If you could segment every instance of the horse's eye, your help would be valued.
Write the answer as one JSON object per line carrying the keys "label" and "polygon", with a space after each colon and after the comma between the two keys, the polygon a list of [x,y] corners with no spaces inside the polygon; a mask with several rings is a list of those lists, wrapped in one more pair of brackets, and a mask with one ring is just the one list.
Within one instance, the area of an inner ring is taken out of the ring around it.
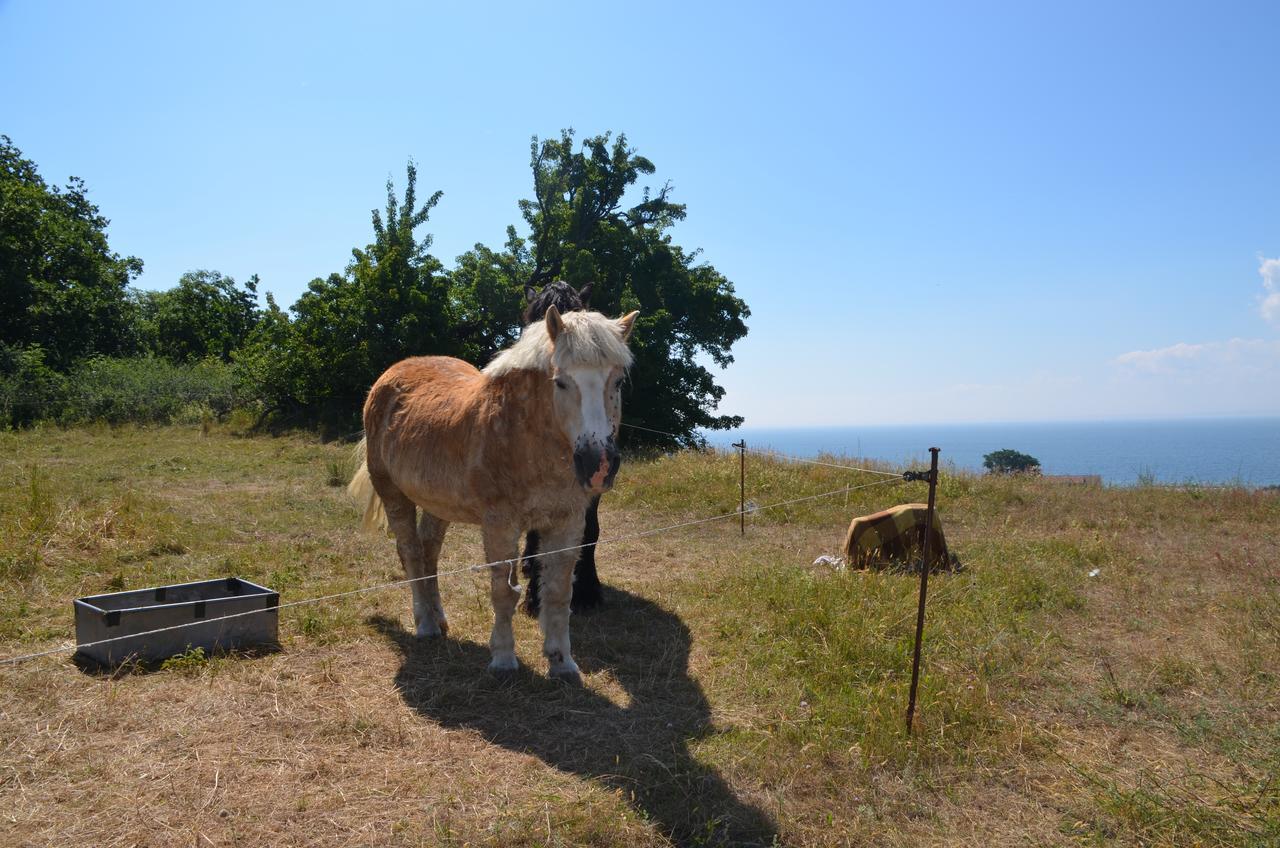
{"label": "horse's eye", "polygon": [[556,378],[554,382],[556,387],[560,389],[567,389],[567,385],[561,378]]}

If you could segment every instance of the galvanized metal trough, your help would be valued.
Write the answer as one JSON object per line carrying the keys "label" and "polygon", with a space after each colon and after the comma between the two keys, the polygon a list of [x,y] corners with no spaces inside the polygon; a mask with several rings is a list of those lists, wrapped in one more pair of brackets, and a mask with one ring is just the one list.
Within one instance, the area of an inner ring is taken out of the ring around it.
{"label": "galvanized metal trough", "polygon": [[[117,665],[129,659],[152,663],[198,647],[207,651],[236,649],[260,645],[277,646],[279,593],[237,577],[211,580],[84,597],[74,601],[76,637],[79,655],[102,665]],[[188,625],[156,633],[149,632],[177,625]],[[113,640],[98,645],[88,644],[103,640]]]}

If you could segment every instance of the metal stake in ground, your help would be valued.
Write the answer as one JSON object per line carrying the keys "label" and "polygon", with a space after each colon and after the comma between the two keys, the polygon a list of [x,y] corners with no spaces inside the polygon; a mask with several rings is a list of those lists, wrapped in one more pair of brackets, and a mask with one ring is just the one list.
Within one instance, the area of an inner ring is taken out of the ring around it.
{"label": "metal stake in ground", "polygon": [[934,519],[938,473],[938,459],[940,448],[930,447],[931,466],[928,476],[929,489],[926,522],[922,544],[921,580],[919,594],[912,674],[906,718],[906,730],[909,735],[912,731],[913,719],[918,683],[923,631],[925,618],[928,574],[930,570],[929,549]]}
{"label": "metal stake in ground", "polygon": [[739,443],[733,443],[731,446],[739,449],[740,453],[740,531],[741,535],[745,536],[745,449],[746,451],[745,439],[741,439]]}

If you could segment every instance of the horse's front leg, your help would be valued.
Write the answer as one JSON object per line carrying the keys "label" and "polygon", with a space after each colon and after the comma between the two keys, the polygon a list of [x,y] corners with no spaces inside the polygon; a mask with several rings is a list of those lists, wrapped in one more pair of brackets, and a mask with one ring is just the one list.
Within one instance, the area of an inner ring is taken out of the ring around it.
{"label": "horse's front leg", "polygon": [[[584,524],[582,513],[578,513],[568,524],[541,533],[545,551],[560,552],[540,554],[542,583],[539,621],[544,637],[543,651],[549,662],[549,676],[573,683],[581,683],[580,672],[571,655],[569,627],[570,605],[573,589],[573,572]],[[560,551],[572,546],[572,550]]]}
{"label": "horse's front leg", "polygon": [[482,526],[482,535],[486,560],[491,563],[510,559],[510,563],[490,566],[491,597],[494,612],[494,623],[490,641],[491,655],[489,670],[496,673],[512,672],[518,668],[518,661],[515,654],[512,621],[519,594],[512,586],[519,539],[519,529],[503,521],[486,519]]}
{"label": "horse's front leg", "polygon": [[595,558],[595,548],[600,536],[600,528],[598,516],[600,496],[594,496],[585,514],[585,527],[581,542],[583,546],[579,552],[574,570],[574,581],[571,607],[574,612],[581,612],[598,606],[603,602],[601,585],[598,577]]}

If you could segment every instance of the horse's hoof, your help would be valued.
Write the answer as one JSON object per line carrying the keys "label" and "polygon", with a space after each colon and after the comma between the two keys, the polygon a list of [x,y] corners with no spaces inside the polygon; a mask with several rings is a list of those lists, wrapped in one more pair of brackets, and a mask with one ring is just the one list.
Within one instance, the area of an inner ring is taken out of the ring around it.
{"label": "horse's hoof", "polygon": [[549,672],[549,677],[574,686],[581,686],[583,681],[579,669],[574,665],[567,665],[557,669],[551,669]]}
{"label": "horse's hoof", "polygon": [[416,634],[417,638],[427,640],[442,638],[448,635],[448,622],[442,622],[438,623],[432,622],[425,622],[416,627]]}
{"label": "horse's hoof", "polygon": [[508,657],[493,657],[488,665],[488,671],[492,674],[499,677],[508,677],[518,670],[519,664],[517,659],[513,655]]}
{"label": "horse's hoof", "polygon": [[575,595],[571,602],[571,610],[575,613],[584,613],[593,611],[603,605],[603,599],[600,595],[584,597],[580,599]]}

